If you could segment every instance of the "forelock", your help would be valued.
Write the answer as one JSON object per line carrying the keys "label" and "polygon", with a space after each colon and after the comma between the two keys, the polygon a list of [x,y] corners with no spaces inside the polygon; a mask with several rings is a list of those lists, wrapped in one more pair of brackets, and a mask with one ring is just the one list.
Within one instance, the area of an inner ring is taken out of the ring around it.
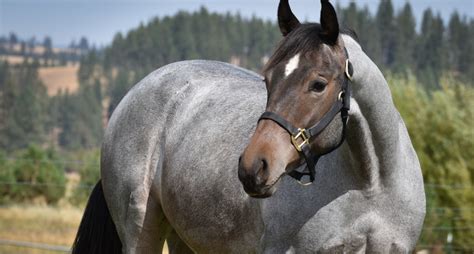
{"label": "forelock", "polygon": [[322,42],[319,37],[319,34],[321,30],[320,24],[312,23],[307,24],[303,24],[301,25],[286,36],[281,40],[274,53],[269,60],[265,66],[263,70],[264,73],[273,68],[279,63],[296,55],[299,54],[302,56],[311,51],[318,50]]}

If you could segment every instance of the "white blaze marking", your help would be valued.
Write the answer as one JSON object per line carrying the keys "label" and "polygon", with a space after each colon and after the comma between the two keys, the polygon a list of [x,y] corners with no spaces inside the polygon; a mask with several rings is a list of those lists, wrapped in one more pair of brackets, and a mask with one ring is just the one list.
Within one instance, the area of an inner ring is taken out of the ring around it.
{"label": "white blaze marking", "polygon": [[299,57],[300,59],[299,53],[298,53],[289,60],[285,68],[285,77],[289,76],[295,69],[297,69],[299,62]]}

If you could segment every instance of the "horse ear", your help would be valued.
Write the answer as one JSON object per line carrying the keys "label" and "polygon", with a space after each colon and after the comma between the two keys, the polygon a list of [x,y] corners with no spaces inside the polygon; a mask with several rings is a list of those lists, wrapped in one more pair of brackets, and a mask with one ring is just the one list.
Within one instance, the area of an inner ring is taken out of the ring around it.
{"label": "horse ear", "polygon": [[321,0],[321,5],[322,5],[321,9],[320,22],[322,30],[321,34],[320,34],[324,41],[328,44],[332,45],[336,44],[339,33],[339,26],[335,9],[328,0]]}
{"label": "horse ear", "polygon": [[282,35],[285,36],[300,25],[300,23],[296,17],[291,10],[288,0],[280,0],[280,2],[278,8],[278,22]]}

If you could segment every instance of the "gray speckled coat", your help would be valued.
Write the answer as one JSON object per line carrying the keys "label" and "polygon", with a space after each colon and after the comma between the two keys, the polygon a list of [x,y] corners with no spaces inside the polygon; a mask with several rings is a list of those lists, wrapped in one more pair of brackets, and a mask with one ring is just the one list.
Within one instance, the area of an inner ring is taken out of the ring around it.
{"label": "gray speckled coat", "polygon": [[266,92],[261,76],[231,65],[210,61],[188,61],[171,64],[157,70],[138,83],[123,99],[110,119],[102,149],[101,173],[105,197],[123,245],[124,253],[156,253],[161,251],[163,240],[168,237],[171,252],[183,253],[190,250],[201,253],[278,253],[353,252],[406,253],[414,247],[421,230],[425,213],[425,198],[420,166],[403,121],[393,104],[387,83],[378,69],[353,39],[343,35],[354,69],[353,95],[346,142],[342,147],[321,159],[317,166],[317,181],[309,187],[302,187],[289,177],[283,177],[275,194],[267,199],[252,199],[245,193],[237,177],[238,159],[254,130],[259,116],[265,110]]}

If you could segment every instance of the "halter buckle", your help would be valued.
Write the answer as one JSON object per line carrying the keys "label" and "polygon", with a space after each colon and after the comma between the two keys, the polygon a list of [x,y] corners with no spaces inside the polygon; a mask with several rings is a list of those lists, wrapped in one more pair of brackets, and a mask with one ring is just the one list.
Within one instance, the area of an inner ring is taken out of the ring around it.
{"label": "halter buckle", "polygon": [[[302,147],[309,144],[309,138],[307,134],[306,129],[302,128],[298,128],[298,133],[295,135],[291,135],[291,141],[292,143],[295,147],[298,152],[302,152]],[[299,144],[298,141],[301,139],[302,140]]]}
{"label": "halter buckle", "polygon": [[350,81],[352,81],[353,76],[351,72],[351,70],[349,70],[351,64],[349,60],[350,59],[346,59],[345,66],[345,74]]}

